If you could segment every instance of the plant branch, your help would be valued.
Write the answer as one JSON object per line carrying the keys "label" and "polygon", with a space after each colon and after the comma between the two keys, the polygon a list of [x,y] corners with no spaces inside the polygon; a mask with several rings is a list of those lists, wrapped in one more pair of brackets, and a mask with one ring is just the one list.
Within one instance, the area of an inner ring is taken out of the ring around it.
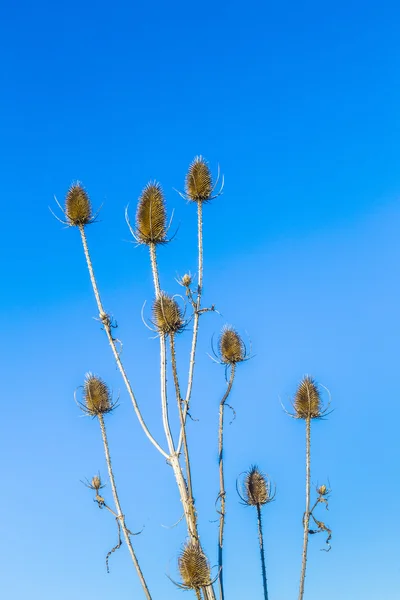
{"label": "plant branch", "polygon": [[303,600],[304,592],[305,577],[306,573],[307,555],[309,532],[310,510],[310,455],[311,433],[311,419],[309,416],[306,420],[306,505],[303,520],[304,531],[303,536],[303,545],[302,562],[299,593],[298,600]]}
{"label": "plant branch", "polygon": [[219,477],[220,489],[218,498],[220,499],[220,507],[219,512],[220,516],[219,521],[218,563],[219,573],[219,578],[220,600],[224,600],[223,569],[223,540],[225,520],[225,496],[226,496],[224,480],[223,449],[223,438],[224,412],[225,404],[228,398],[232,388],[235,375],[235,369],[236,365],[232,363],[230,377],[227,388],[223,397],[220,402],[219,413],[219,430],[218,441],[219,463]]}
{"label": "plant branch", "polygon": [[264,600],[268,600],[267,580],[266,573],[264,545],[263,537],[262,522],[261,507],[258,503],[257,506],[258,530],[259,535],[260,555],[261,559],[262,571],[263,586],[264,594]]}
{"label": "plant branch", "polygon": [[99,316],[104,328],[116,362],[123,379],[134,408],[136,415],[145,434],[158,451],[167,459],[168,455],[158,443],[151,434],[143,418],[135,396],[121,360],[116,345],[116,341],[112,334],[111,321],[109,316],[104,310],[98,288],[94,273],[85,233],[84,227],[82,224],[79,228],[80,232],[88,269],[99,313]]}
{"label": "plant branch", "polygon": [[125,518],[121,508],[112,467],[104,419],[102,414],[98,414],[98,418],[101,430],[104,448],[108,471],[110,481],[118,520],[121,526],[130,554],[143,588],[145,595],[148,600],[151,600],[151,596],[136,556],[131,542],[129,530],[127,528],[125,522]]}

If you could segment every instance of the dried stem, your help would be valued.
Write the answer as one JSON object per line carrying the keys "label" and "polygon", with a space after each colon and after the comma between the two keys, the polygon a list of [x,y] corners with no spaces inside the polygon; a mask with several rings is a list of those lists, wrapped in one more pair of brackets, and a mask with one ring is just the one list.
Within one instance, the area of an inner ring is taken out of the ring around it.
{"label": "dried stem", "polygon": [[168,459],[168,453],[164,451],[151,434],[142,416],[135,396],[121,360],[116,345],[116,341],[113,336],[110,318],[104,310],[98,289],[88,248],[84,226],[79,226],[85,255],[91,281],[99,313],[99,316],[104,328],[116,362],[122,376],[133,405],[136,415],[143,430],[146,435],[151,442],[164,457]]}
{"label": "dried stem", "polygon": [[195,591],[197,600],[202,600],[202,598],[201,594],[200,589],[196,588]]}
{"label": "dried stem", "polygon": [[259,536],[260,554],[262,570],[263,587],[264,593],[264,600],[268,600],[267,580],[266,573],[264,546],[263,536],[262,523],[261,507],[258,503],[257,506],[258,530]]}
{"label": "dried stem", "polygon": [[309,532],[310,510],[310,455],[311,433],[311,419],[309,416],[306,420],[306,505],[303,520],[304,531],[303,538],[303,545],[302,562],[299,593],[298,600],[303,600],[304,592],[305,577],[306,573],[307,555]]}
{"label": "dried stem", "polygon": [[126,543],[129,549],[130,554],[143,588],[145,595],[148,600],[151,600],[151,596],[136,556],[132,545],[128,528],[126,527],[125,518],[121,508],[112,467],[104,419],[102,414],[98,414],[98,418],[100,425],[104,447],[109,477],[110,481],[117,514],[117,517],[123,531]]}
{"label": "dried stem", "polygon": [[219,432],[218,441],[219,463],[219,473],[220,489],[218,498],[220,499],[220,507],[219,512],[220,516],[219,523],[218,561],[219,571],[219,580],[220,600],[224,600],[223,569],[223,540],[225,520],[225,496],[226,496],[224,480],[223,449],[223,436],[224,414],[225,403],[228,398],[231,391],[235,375],[235,369],[236,365],[232,363],[230,377],[226,391],[220,402],[219,413]]}
{"label": "dried stem", "polygon": [[[192,343],[190,357],[189,372],[187,388],[183,412],[184,420],[185,424],[188,412],[193,383],[195,359],[197,344],[199,323],[203,285],[203,223],[202,202],[197,202],[198,228],[198,281],[197,296],[194,310]],[[181,430],[177,449],[180,453],[183,441],[183,430]]]}

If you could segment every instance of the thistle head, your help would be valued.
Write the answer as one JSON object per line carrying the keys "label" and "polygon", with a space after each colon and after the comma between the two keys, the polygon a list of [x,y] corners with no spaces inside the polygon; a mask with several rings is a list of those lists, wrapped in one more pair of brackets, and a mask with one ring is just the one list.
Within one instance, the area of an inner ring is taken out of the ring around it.
{"label": "thistle head", "polygon": [[65,201],[65,212],[69,225],[74,226],[84,226],[93,222],[93,217],[91,205],[89,197],[86,191],[80,183],[78,182],[72,184],[67,193]]}
{"label": "thistle head", "polygon": [[303,419],[312,419],[320,417],[322,413],[322,405],[320,393],[318,386],[312,377],[308,376],[305,376],[298,386],[294,401],[294,406],[296,417]]}
{"label": "thistle head", "polygon": [[271,493],[271,485],[266,475],[265,475],[259,470],[257,466],[252,466],[246,474],[244,482],[244,501],[249,506],[262,506],[273,500],[273,496]]}
{"label": "thistle head", "polygon": [[222,331],[218,342],[220,356],[223,363],[232,365],[243,361],[246,357],[246,350],[243,341],[235,329],[229,326],[225,326]]}
{"label": "thistle head", "polygon": [[199,544],[189,541],[185,545],[178,559],[178,566],[183,586],[187,589],[193,589],[197,590],[203,587],[210,585],[210,567],[208,561]]}
{"label": "thistle head", "polygon": [[184,322],[182,312],[175,298],[163,292],[161,292],[159,296],[155,300],[153,306],[153,315],[154,323],[160,334],[165,334],[165,335],[178,333],[184,329]]}
{"label": "thistle head", "polygon": [[89,372],[86,376],[83,388],[84,403],[83,408],[86,413],[92,416],[98,416],[110,412],[114,406],[111,399],[111,395],[107,384],[100,378],[90,373]]}
{"label": "thistle head", "polygon": [[136,216],[136,230],[135,234],[138,241],[144,244],[161,244],[166,242],[167,229],[166,220],[166,212],[165,201],[162,189],[159,183],[155,182],[150,182],[145,187],[139,199]]}
{"label": "thistle head", "polygon": [[207,163],[202,156],[197,156],[189,167],[187,175],[186,174],[185,189],[186,195],[189,200],[196,202],[206,202],[210,200],[213,192],[213,184],[211,172]]}

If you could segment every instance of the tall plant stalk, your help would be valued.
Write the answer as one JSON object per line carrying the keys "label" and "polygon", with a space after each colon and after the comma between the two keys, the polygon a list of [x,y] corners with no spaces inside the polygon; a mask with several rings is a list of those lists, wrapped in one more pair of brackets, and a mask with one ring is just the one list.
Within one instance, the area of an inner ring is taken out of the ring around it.
{"label": "tall plant stalk", "polygon": [[311,417],[305,418],[306,424],[306,500],[305,511],[303,521],[304,528],[303,537],[302,568],[301,566],[300,584],[298,600],[303,600],[306,571],[309,533],[310,509],[310,466],[311,444]]}
{"label": "tall plant stalk", "polygon": [[264,600],[268,600],[267,578],[266,573],[265,554],[264,549],[264,545],[262,523],[261,506],[257,503],[257,510],[258,528],[259,538],[260,554],[262,571],[262,575],[264,596]]}
{"label": "tall plant stalk", "polygon": [[122,511],[114,476],[112,466],[104,418],[102,414],[97,414],[101,430],[105,454],[109,477],[113,495],[117,518],[119,522],[134,565],[141,583],[145,595],[148,600],[151,600],[151,596],[132,545],[130,537],[130,533],[125,522],[125,517]]}
{"label": "tall plant stalk", "polygon": [[225,510],[226,494],[224,476],[223,449],[223,440],[224,414],[225,404],[228,398],[232,388],[235,375],[236,364],[235,363],[231,365],[231,370],[230,377],[226,391],[220,402],[219,413],[218,455],[219,457],[219,482],[220,486],[219,495],[220,504],[219,515],[220,513],[219,524],[218,551],[219,583],[220,600],[224,600],[223,566],[223,542],[226,510]]}

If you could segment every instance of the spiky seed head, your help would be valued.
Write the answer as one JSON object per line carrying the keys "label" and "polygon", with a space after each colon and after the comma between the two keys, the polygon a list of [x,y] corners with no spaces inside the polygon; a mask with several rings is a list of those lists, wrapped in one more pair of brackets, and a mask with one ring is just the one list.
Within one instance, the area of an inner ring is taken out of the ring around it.
{"label": "spiky seed head", "polygon": [[245,347],[241,338],[234,328],[225,325],[221,333],[219,341],[219,352],[223,363],[230,364],[234,364],[243,361],[245,358]]}
{"label": "spiky seed head", "polygon": [[181,280],[181,285],[184,287],[189,288],[192,283],[192,278],[190,274],[184,274]]}
{"label": "spiky seed head", "polygon": [[84,384],[84,398],[86,411],[91,415],[95,416],[109,412],[112,410],[112,405],[110,392],[108,386],[102,379],[90,373],[87,373]]}
{"label": "spiky seed head", "polygon": [[294,405],[295,412],[297,417],[303,419],[311,419],[321,417],[321,401],[320,392],[317,384],[312,377],[306,375],[300,383],[295,396]]}
{"label": "spiky seed head", "polygon": [[317,492],[320,496],[324,496],[327,495],[328,491],[327,486],[325,485],[321,485],[318,489],[317,487]]}
{"label": "spiky seed head", "polygon": [[103,487],[100,476],[99,475],[95,475],[92,479],[91,482],[91,486],[92,486],[94,490],[98,491]]}
{"label": "spiky seed head", "polygon": [[155,182],[150,182],[145,187],[139,199],[136,216],[136,235],[139,241],[144,244],[161,244],[166,242],[167,229],[166,222],[166,212],[165,201],[162,189],[159,183]]}
{"label": "spiky seed head", "polygon": [[67,193],[65,201],[65,214],[71,226],[84,226],[92,222],[93,217],[91,205],[89,197],[86,191],[80,183],[78,182],[72,184]]}
{"label": "spiky seed head", "polygon": [[178,566],[183,584],[186,588],[193,589],[198,589],[210,585],[210,567],[208,561],[199,544],[189,541],[184,547],[178,559]]}
{"label": "spiky seed head", "polygon": [[180,332],[184,326],[183,316],[180,307],[175,299],[162,291],[159,296],[155,300],[153,306],[153,313],[154,323],[161,334],[172,334]]}
{"label": "spiky seed head", "polygon": [[207,163],[202,156],[197,156],[191,164],[186,176],[185,189],[187,197],[191,200],[197,202],[205,202],[211,199],[213,189],[213,185],[211,172]]}
{"label": "spiky seed head", "polygon": [[257,466],[252,466],[246,475],[244,483],[245,503],[251,506],[261,506],[267,503],[271,499],[270,494],[270,486],[265,475],[259,470]]}

